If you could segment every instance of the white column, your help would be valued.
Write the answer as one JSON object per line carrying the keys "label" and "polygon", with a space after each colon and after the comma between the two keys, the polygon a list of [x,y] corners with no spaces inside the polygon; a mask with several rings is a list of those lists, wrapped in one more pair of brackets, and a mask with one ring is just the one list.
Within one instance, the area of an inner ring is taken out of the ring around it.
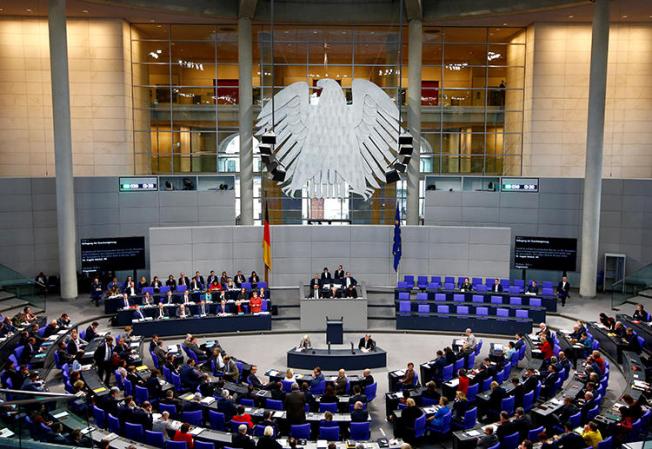
{"label": "white column", "polygon": [[77,243],[76,232],[71,125],[67,43],[66,16],[66,0],[49,0],[48,9],[49,43],[53,114],[53,122],[55,153],[57,222],[58,239],[59,266],[61,289],[61,297],[65,299],[72,299],[77,297],[76,257],[76,247]]}
{"label": "white column", "polygon": [[584,183],[582,227],[580,295],[584,297],[594,297],[596,292],[600,220],[603,152],[605,104],[606,100],[607,69],[609,32],[609,0],[595,0],[593,20],[589,88],[586,164]]}
{"label": "white column", "polygon": [[239,17],[238,22],[239,81],[239,123],[240,151],[240,225],[254,225],[253,208],[253,115],[252,106],[253,102],[252,95],[252,42],[251,19],[247,17]]}
{"label": "white column", "polygon": [[418,19],[411,19],[408,25],[409,36],[408,61],[407,117],[408,128],[413,138],[413,154],[407,172],[407,225],[419,225],[419,196],[420,162],[421,115],[422,50],[422,22]]}

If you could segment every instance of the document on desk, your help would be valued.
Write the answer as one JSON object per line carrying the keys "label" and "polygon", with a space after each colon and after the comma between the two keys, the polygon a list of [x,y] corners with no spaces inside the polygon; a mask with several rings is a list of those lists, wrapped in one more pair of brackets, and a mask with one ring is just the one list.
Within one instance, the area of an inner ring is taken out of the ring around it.
{"label": "document on desk", "polygon": [[482,432],[481,432],[477,430],[471,430],[467,432],[467,435],[474,437],[476,437],[482,435]]}
{"label": "document on desk", "polygon": [[396,376],[403,377],[405,375],[405,371],[403,370],[398,370],[394,371],[394,373]]}
{"label": "document on desk", "polygon": [[217,400],[213,397],[209,397],[206,397],[200,400],[200,403],[204,405],[210,405],[216,401]]}
{"label": "document on desk", "polygon": [[195,427],[189,431],[190,434],[196,436],[202,433],[205,429],[203,428],[197,427]]}
{"label": "document on desk", "polygon": [[284,412],[282,411],[274,411],[273,416],[273,418],[283,418],[284,416]]}
{"label": "document on desk", "polygon": [[66,411],[61,412],[56,414],[53,414],[52,417],[56,419],[59,419],[63,417],[68,416],[68,412]]}

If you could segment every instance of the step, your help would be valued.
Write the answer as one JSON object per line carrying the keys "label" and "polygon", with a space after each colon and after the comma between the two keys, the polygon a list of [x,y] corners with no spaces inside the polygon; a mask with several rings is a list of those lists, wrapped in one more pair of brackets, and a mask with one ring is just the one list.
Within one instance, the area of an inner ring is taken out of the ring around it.
{"label": "step", "polygon": [[12,299],[7,299],[1,302],[0,303],[0,313],[12,310],[13,309],[20,308],[24,307],[29,304],[28,302],[17,298],[10,298]]}
{"label": "step", "polygon": [[15,295],[14,294],[3,290],[4,291],[0,291],[0,301],[4,301],[15,297]]}

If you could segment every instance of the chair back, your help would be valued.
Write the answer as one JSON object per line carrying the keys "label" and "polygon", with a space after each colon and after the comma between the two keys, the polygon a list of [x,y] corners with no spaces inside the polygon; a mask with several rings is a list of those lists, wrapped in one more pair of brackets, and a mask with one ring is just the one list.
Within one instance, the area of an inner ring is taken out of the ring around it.
{"label": "chair back", "polygon": [[454,364],[450,364],[445,366],[444,367],[442,371],[442,382],[446,382],[452,379],[453,377]]}
{"label": "chair back", "polygon": [[141,404],[146,401],[149,401],[149,392],[147,388],[136,385],[135,388],[135,399],[136,403]]}
{"label": "chair back", "polygon": [[157,432],[145,430],[144,435],[145,440],[145,444],[159,448],[163,448],[164,444],[165,444],[165,440],[164,436],[162,432]]}
{"label": "chair back", "polygon": [[125,422],[125,436],[130,439],[143,442],[144,438],[144,432],[142,424],[137,424]]}
{"label": "chair back", "polygon": [[457,359],[454,364],[454,372],[456,373],[461,369],[464,367],[464,357]]}
{"label": "chair back", "polygon": [[326,384],[325,380],[322,380],[318,383],[310,386],[311,393],[314,394],[320,394],[320,395],[324,393]]}
{"label": "chair back", "polygon": [[415,434],[415,438],[421,438],[425,436],[426,426],[426,417],[425,413],[419,417],[415,420],[414,429]]}
{"label": "chair back", "polygon": [[446,295],[443,293],[436,293],[435,296],[435,301],[446,301]]}
{"label": "chair back", "polygon": [[95,423],[96,426],[103,429],[106,427],[106,414],[104,410],[94,405],[93,406],[92,413]]}
{"label": "chair back", "polygon": [[338,441],[340,436],[339,433],[339,427],[332,426],[334,427],[319,427],[319,439],[330,441]]}
{"label": "chair back", "polygon": [[572,427],[572,428],[576,428],[581,426],[581,412],[579,412],[575,414],[570,416],[568,420]]}
{"label": "chair back", "polygon": [[319,406],[319,413],[323,413],[327,411],[328,411],[332,413],[337,413],[338,409],[338,404],[336,403],[320,403]]}
{"label": "chair back", "polygon": [[289,380],[283,379],[281,382],[283,390],[286,393],[288,393],[292,391],[292,385],[296,383],[294,380]]}
{"label": "chair back", "polygon": [[160,404],[159,405],[159,412],[167,411],[170,415],[170,417],[176,417],[177,413],[177,409],[175,404],[166,404],[162,403]]}
{"label": "chair back", "polygon": [[187,449],[187,443],[184,441],[177,441],[167,440],[165,443],[165,449]]}
{"label": "chair back", "polygon": [[519,442],[519,436],[520,436],[518,432],[515,432],[515,433],[508,435],[504,437],[502,442],[501,443],[501,449],[517,449]]}
{"label": "chair back", "polygon": [[225,417],[223,413],[212,410],[208,410],[208,415],[209,425],[211,429],[215,430],[224,431],[225,429]]}
{"label": "chair back", "polygon": [[399,313],[410,313],[411,311],[411,303],[408,301],[400,301],[399,304]]}
{"label": "chair back", "polygon": [[515,404],[515,400],[514,396],[508,396],[510,397],[506,397],[501,400],[501,409],[502,411],[506,411],[510,416],[513,415],[514,411]]}
{"label": "chair back", "polygon": [[310,424],[300,424],[298,425],[291,425],[290,430],[290,436],[295,437],[293,438],[299,439],[310,440],[311,428]]}
{"label": "chair back", "polygon": [[464,421],[463,425],[465,430],[471,428],[475,426],[477,421],[477,407],[473,407],[472,409],[467,410],[464,417]]}
{"label": "chair back", "polygon": [[474,402],[479,389],[479,384],[475,383],[476,384],[469,385],[467,391],[467,400],[470,402]]}
{"label": "chair back", "polygon": [[602,441],[598,443],[597,449],[612,449],[613,447],[613,440],[612,436],[609,436]]}
{"label": "chair back", "polygon": [[522,406],[526,412],[530,411],[533,407],[534,401],[534,391],[531,391],[523,395],[523,402]]}
{"label": "chair back", "polygon": [[186,411],[182,412],[181,417],[182,415],[181,421],[186,422],[194,426],[201,427],[203,426],[203,410],[195,410],[193,411]]}
{"label": "chair back", "polygon": [[538,441],[538,435],[545,430],[543,426],[539,426],[539,427],[532,429],[528,431],[528,439],[531,441]]}
{"label": "chair back", "polygon": [[378,386],[376,382],[373,383],[365,387],[365,394],[367,397],[368,402],[369,402],[373,401],[376,397],[377,393],[377,386]]}
{"label": "chair back", "polygon": [[[365,441],[370,439],[370,422],[352,422],[350,425],[350,439],[356,441]],[[605,449],[610,449],[609,447]]]}
{"label": "chair back", "polygon": [[119,434],[121,430],[121,425],[119,419],[109,413],[108,416],[108,428],[109,432],[115,433]]}
{"label": "chair back", "polygon": [[179,374],[172,372],[171,373],[171,377],[172,383],[177,391],[182,391],[183,389],[181,382],[181,379]]}
{"label": "chair back", "polygon": [[266,398],[265,404],[267,409],[282,411],[283,409],[283,401],[281,400],[277,400],[269,398]]}
{"label": "chair back", "polygon": [[133,385],[131,381],[125,378],[123,381],[124,388],[124,392],[125,396],[132,396],[133,394]]}
{"label": "chair back", "polygon": [[265,425],[257,424],[256,424],[253,429],[253,436],[257,437],[261,437],[264,435]]}

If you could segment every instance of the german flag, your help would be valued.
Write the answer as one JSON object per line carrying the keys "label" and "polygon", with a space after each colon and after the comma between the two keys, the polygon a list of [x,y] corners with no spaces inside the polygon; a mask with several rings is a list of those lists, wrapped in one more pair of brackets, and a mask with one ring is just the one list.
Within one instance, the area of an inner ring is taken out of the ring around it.
{"label": "german flag", "polygon": [[263,223],[264,229],[262,246],[263,244],[263,260],[265,267],[265,271],[271,271],[272,266],[271,251],[271,240],[270,229],[269,214],[267,202],[265,202],[265,209]]}

